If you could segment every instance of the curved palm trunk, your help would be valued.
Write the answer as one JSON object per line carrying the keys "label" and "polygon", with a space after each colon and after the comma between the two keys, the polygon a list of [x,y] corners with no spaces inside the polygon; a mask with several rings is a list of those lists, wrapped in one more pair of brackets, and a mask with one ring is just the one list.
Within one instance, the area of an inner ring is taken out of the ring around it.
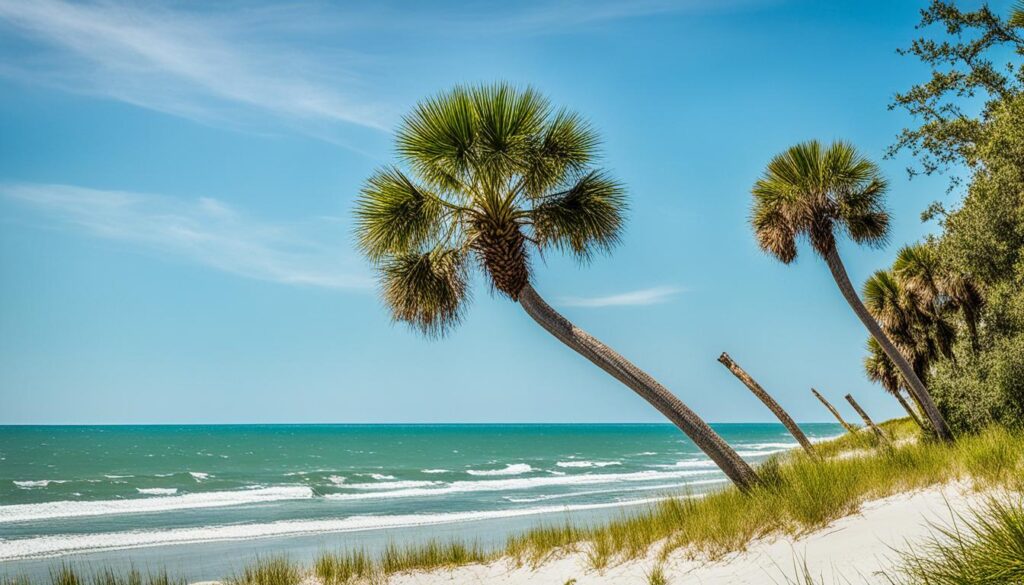
{"label": "curved palm trunk", "polygon": [[519,302],[526,312],[542,327],[572,349],[629,387],[669,419],[695,443],[742,491],[746,491],[756,483],[757,477],[752,468],[716,433],[696,414],[666,388],[615,351],[574,325],[545,302],[528,283],[519,294]]}
{"label": "curved palm trunk", "polygon": [[813,446],[799,427],[782,407],[744,370],[724,351],[717,360],[724,365],[760,400],[768,407],[809,455],[816,457]]}
{"label": "curved palm trunk", "polygon": [[811,388],[812,393],[816,396],[846,430],[851,433],[855,432],[857,429],[844,420],[836,408],[815,389]]}
{"label": "curved palm trunk", "polygon": [[951,431],[927,390],[906,359],[895,347],[863,304],[855,291],[837,251],[834,248],[824,257],[842,294],[863,324],[882,347],[886,354],[898,368],[908,386],[908,390],[922,407],[925,416],[930,422],[938,437],[946,442],[954,439]]}
{"label": "curved palm trunk", "polygon": [[903,396],[900,390],[896,390],[893,395],[911,418],[922,430],[927,430],[923,423],[909,403],[906,400]]}
{"label": "curved palm trunk", "polygon": [[860,416],[866,425],[882,440],[887,440],[887,438],[881,430],[881,429],[876,426],[867,414],[854,399],[851,394],[847,394],[845,398],[853,407]]}

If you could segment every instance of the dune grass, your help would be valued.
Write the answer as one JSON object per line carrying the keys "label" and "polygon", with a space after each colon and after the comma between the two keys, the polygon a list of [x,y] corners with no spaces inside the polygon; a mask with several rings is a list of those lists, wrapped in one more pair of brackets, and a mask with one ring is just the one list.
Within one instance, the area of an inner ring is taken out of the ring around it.
{"label": "dune grass", "polygon": [[957,515],[957,522],[948,526],[933,526],[934,534],[928,541],[910,549],[902,554],[900,571],[894,576],[888,576],[893,584],[958,585],[996,585],[1024,583],[1024,499],[1016,498],[991,498],[983,508]]}
{"label": "dune grass", "polygon": [[[952,445],[918,439],[919,429],[907,418],[880,424],[889,440],[881,441],[873,433],[855,432],[816,445],[820,460],[812,459],[799,450],[773,457],[758,467],[763,482],[746,495],[731,487],[699,497],[675,496],[598,525],[579,525],[567,520],[545,524],[510,536],[503,547],[491,550],[457,540],[388,546],[378,554],[356,551],[322,552],[308,570],[283,557],[261,558],[240,573],[225,580],[230,585],[297,585],[309,576],[326,585],[345,585],[351,583],[382,583],[395,574],[506,560],[513,565],[538,565],[563,553],[578,552],[585,554],[591,567],[600,570],[619,562],[654,555],[662,560],[675,550],[689,557],[713,559],[744,548],[754,539],[771,534],[800,535],[857,511],[864,502],[942,483],[965,481],[979,489],[1002,487],[1024,493],[1024,434],[996,427],[974,436],[965,436]],[[165,574],[144,576],[134,571],[123,577],[106,573],[84,574],[65,564],[51,574],[50,585],[179,585]],[[5,577],[0,585],[30,585],[27,579]],[[934,557],[944,555],[938,545],[927,551]],[[969,581],[934,580],[939,585]]]}
{"label": "dune grass", "polygon": [[303,580],[304,572],[298,565],[285,556],[274,556],[265,558],[258,558],[256,562],[244,568],[241,573],[235,574],[225,580],[226,585],[297,585]]}

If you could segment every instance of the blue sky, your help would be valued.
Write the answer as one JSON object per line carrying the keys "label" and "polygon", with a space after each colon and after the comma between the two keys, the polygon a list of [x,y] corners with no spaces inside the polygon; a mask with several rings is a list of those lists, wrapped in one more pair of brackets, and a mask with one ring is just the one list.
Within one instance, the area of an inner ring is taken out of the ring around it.
{"label": "blue sky", "polygon": [[898,248],[935,228],[918,220],[927,203],[947,197],[943,179],[906,179],[906,160],[880,160],[907,118],[886,108],[892,94],[927,74],[920,65],[894,52],[913,38],[921,2],[734,0],[381,3],[358,7],[312,2],[290,5],[243,3],[140,3],[0,0],[0,423],[660,421],[651,407],[538,328],[517,305],[491,295],[478,282],[467,322],[446,340],[429,341],[390,321],[374,292],[372,274],[352,248],[350,211],[362,181],[377,167],[392,161],[391,130],[416,100],[458,83],[503,80],[532,85],[591,120],[604,136],[604,165],[628,186],[632,206],[624,242],[613,255],[582,268],[569,258],[550,257],[535,270],[536,288],[571,319],[645,368],[711,422],[768,421],[772,416],[714,359],[725,349],[801,421],[829,420],[808,390],[813,385],[836,400],[849,391],[877,418],[899,415],[899,406],[860,373],[865,332],[837,291],[823,262],[804,248],[796,265],[784,267],[758,252],[746,221],[750,187],[771,155],[802,139],[849,139],[881,164],[891,182],[892,244],[881,251],[840,245],[855,283],[889,263]]}

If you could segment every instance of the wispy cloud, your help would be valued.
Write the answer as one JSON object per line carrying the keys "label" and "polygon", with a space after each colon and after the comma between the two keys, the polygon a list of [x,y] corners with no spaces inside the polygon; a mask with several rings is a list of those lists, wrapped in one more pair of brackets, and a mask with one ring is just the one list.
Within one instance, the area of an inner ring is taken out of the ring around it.
{"label": "wispy cloud", "polygon": [[6,59],[1,72],[73,91],[96,95],[178,115],[208,121],[243,124],[271,117],[281,122],[313,128],[316,124],[341,123],[384,129],[390,117],[371,100],[356,97],[359,77],[351,63],[359,57],[334,53],[329,61],[322,52],[315,57],[291,43],[281,41],[279,32],[291,26],[287,20],[278,22],[260,10],[235,10],[231,15],[116,2],[71,3],[61,0],[0,0],[0,30],[16,33],[31,46],[15,59]]}
{"label": "wispy cloud", "polygon": [[661,304],[669,301],[680,293],[685,292],[686,288],[675,286],[659,286],[598,297],[562,297],[560,304],[564,306],[594,308],[617,306],[631,306]]}
{"label": "wispy cloud", "polygon": [[358,127],[388,131],[408,104],[408,97],[393,95],[394,77],[402,75],[413,46],[417,57],[436,40],[451,41],[455,36],[475,45],[483,35],[557,35],[612,21],[674,13],[699,13],[725,11],[769,0],[533,0],[495,5],[473,3],[452,8],[430,3],[376,3],[363,6],[312,2],[293,4],[128,2],[124,0],[0,0],[0,34],[6,38],[0,57],[0,75],[74,92],[123,102],[207,123],[265,132],[284,127],[351,146],[370,138],[352,136]]}
{"label": "wispy cloud", "polygon": [[181,200],[169,197],[135,192],[100,190],[76,186],[39,184],[0,184],[0,195],[45,213],[52,219],[96,237],[120,241],[181,258],[240,276],[279,283],[341,289],[365,289],[372,286],[371,279],[357,267],[345,244],[345,230],[336,221],[322,219],[296,224],[262,222],[248,217],[218,199]]}

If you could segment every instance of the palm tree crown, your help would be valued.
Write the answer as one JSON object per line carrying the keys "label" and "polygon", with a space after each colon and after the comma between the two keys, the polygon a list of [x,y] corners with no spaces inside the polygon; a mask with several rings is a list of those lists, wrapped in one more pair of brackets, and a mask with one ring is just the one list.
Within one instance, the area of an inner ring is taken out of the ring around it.
{"label": "palm tree crown", "polygon": [[893,271],[906,288],[918,296],[922,302],[927,304],[932,312],[940,315],[948,311],[960,311],[969,334],[972,346],[977,347],[978,339],[978,326],[984,301],[983,295],[972,279],[943,266],[938,254],[933,245],[919,243],[903,247],[899,252],[893,266]]}
{"label": "palm tree crown", "polygon": [[835,248],[836,229],[846,232],[855,242],[873,245],[883,245],[888,237],[889,216],[882,204],[888,186],[874,163],[860,155],[851,144],[839,141],[825,147],[817,141],[809,141],[793,146],[770,161],[763,176],[756,182],[752,190],[754,198],[751,220],[759,246],[784,263],[791,263],[797,256],[797,239],[807,238],[816,251],[824,257]]}
{"label": "palm tree crown", "polygon": [[397,167],[380,168],[366,183],[356,206],[358,246],[379,271],[384,298],[395,320],[404,321],[428,335],[441,335],[460,321],[468,294],[469,270],[478,267],[496,290],[516,301],[530,279],[530,252],[552,249],[570,252],[582,261],[617,244],[623,226],[626,201],[622,185],[594,166],[599,140],[592,128],[576,113],[553,109],[546,98],[534,91],[501,84],[456,88],[420,103],[403,121],[397,133],[398,154],[407,171]]}

